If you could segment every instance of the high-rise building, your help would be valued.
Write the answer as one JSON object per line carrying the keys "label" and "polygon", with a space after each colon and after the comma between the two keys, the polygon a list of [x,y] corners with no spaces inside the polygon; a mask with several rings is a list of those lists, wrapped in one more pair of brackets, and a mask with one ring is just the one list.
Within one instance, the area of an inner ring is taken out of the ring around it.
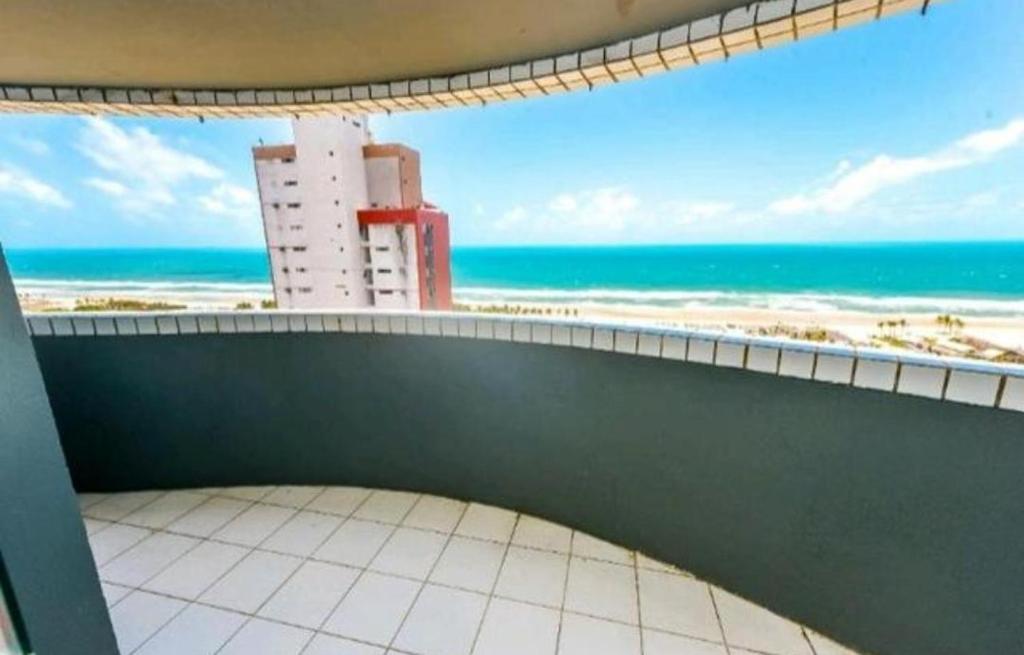
{"label": "high-rise building", "polygon": [[294,144],[253,147],[253,153],[275,298],[279,308],[302,308],[451,309],[451,291],[448,216],[422,199],[419,152],[400,144],[373,144],[364,117],[299,118],[293,121]]}

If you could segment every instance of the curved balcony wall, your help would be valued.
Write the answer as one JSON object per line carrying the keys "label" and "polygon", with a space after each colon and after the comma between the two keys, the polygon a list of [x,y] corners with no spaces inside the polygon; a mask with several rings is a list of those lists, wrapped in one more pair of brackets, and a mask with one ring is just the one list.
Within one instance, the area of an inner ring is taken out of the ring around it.
{"label": "curved balcony wall", "polygon": [[405,489],[485,502],[548,518],[661,558],[865,652],[933,655],[1018,651],[1024,626],[1018,595],[1024,586],[1024,510],[1020,488],[1024,438],[1024,381],[1020,369],[698,333],[564,322],[536,322],[451,315],[234,313],[221,315],[33,316],[28,321],[74,482],[79,492],[253,484],[332,484]]}

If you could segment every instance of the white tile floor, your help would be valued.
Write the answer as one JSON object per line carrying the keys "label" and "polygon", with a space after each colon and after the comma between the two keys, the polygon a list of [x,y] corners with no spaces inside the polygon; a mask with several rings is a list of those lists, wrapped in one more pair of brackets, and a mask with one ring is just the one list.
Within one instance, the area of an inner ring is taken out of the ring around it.
{"label": "white tile floor", "polygon": [[853,653],[804,628],[653,559],[559,525],[503,509],[413,493],[349,488],[288,486],[80,495],[80,504],[122,654],[367,655],[400,654],[425,655],[849,655]]}

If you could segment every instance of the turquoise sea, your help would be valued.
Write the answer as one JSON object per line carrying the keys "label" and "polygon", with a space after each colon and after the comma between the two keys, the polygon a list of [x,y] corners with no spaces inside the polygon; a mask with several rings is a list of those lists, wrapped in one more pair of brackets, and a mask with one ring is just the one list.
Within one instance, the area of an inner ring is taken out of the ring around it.
{"label": "turquoise sea", "polygon": [[[672,306],[740,306],[784,308],[810,311],[832,309],[928,313],[946,311],[970,315],[1024,316],[1024,242],[968,243],[810,245],[710,245],[615,247],[462,247],[452,253],[456,299],[483,302],[621,303]],[[269,294],[267,257],[262,249],[140,249],[90,250],[12,250],[7,253],[19,292],[67,296],[88,295],[180,295],[204,298],[220,295]]]}

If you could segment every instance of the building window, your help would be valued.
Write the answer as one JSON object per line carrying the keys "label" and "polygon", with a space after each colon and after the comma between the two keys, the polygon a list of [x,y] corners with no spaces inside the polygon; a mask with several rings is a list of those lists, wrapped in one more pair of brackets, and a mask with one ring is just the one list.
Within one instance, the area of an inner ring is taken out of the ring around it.
{"label": "building window", "polygon": [[298,289],[300,293],[307,294],[312,293],[312,288],[310,287],[301,287]]}
{"label": "building window", "polygon": [[293,247],[293,251],[296,252],[305,252],[307,248],[303,246],[296,246],[298,247]]}
{"label": "building window", "polygon": [[280,203],[276,202],[275,202],[271,204],[274,209],[279,209],[280,207]]}
{"label": "building window", "polygon": [[286,207],[291,208],[293,209],[301,207],[301,203],[296,202],[294,203],[288,203]]}
{"label": "building window", "polygon": [[434,242],[435,238],[433,225],[428,223],[423,227],[423,239],[424,267],[426,271],[427,306],[432,308],[435,307],[437,292],[437,288],[435,258]]}
{"label": "building window", "polygon": [[383,268],[379,269],[378,268],[378,273],[385,274],[390,274],[393,272],[392,269],[388,269]]}
{"label": "building window", "polygon": [[379,252],[388,252],[389,248],[386,246],[378,246],[374,248],[376,249],[375,250]]}
{"label": "building window", "polygon": [[334,152],[333,150],[329,150],[329,156],[333,157],[334,156]]}
{"label": "building window", "polygon": [[337,200],[334,200],[334,204],[335,206],[339,206],[339,200],[335,199]]}
{"label": "building window", "polygon": [[294,158],[288,157],[290,158],[284,158],[281,160],[283,164],[284,163],[292,163],[294,162]]}
{"label": "building window", "polygon": [[284,186],[297,186],[298,182],[297,180],[287,180],[284,182]]}
{"label": "building window", "polygon": [[380,293],[382,295],[392,295],[393,291],[391,290],[379,290],[378,293]]}
{"label": "building window", "polygon": [[308,269],[304,267],[298,267],[297,266],[296,271],[302,273],[307,272]]}
{"label": "building window", "polygon": [[289,273],[289,267],[285,266],[287,267],[282,267],[282,272],[287,273]]}
{"label": "building window", "polygon": [[358,121],[353,120],[352,123],[354,126],[359,127],[361,126],[361,123]]}

